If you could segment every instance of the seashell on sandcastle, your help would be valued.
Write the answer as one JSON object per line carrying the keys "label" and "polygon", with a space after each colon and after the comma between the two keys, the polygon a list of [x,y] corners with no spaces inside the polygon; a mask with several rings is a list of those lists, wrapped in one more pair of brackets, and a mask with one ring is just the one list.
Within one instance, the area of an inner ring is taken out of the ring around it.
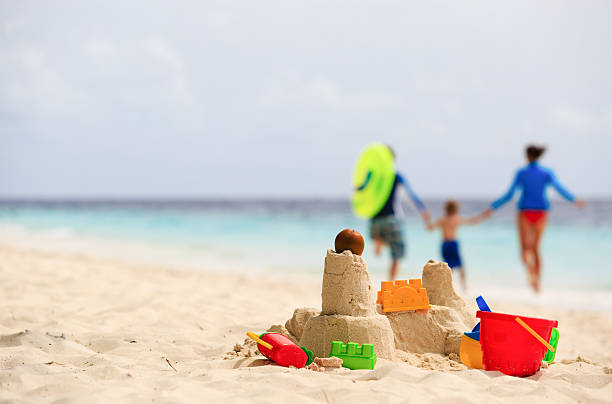
{"label": "seashell on sandcastle", "polygon": [[[474,311],[456,292],[453,286],[451,271],[447,264],[431,260],[423,267],[422,286],[426,289],[430,305],[428,310],[387,312],[383,313],[381,305],[376,303],[376,291],[373,289],[365,260],[361,256],[348,249],[341,252],[328,250],[326,255],[322,287],[322,311],[311,308],[298,308],[286,324],[287,330],[299,340],[299,344],[313,351],[317,357],[329,357],[331,341],[355,342],[359,344],[372,344],[378,357],[393,360],[397,349],[408,352],[417,353],[459,354],[459,347],[462,333],[475,325],[476,320],[470,313]],[[411,282],[411,286],[420,286],[420,282]],[[336,239],[336,251],[340,248]]]}

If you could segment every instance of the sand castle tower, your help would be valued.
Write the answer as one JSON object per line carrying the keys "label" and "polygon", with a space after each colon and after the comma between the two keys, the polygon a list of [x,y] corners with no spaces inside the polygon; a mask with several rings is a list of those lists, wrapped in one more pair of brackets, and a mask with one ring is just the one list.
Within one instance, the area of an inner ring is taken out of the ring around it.
{"label": "sand castle tower", "polygon": [[453,353],[459,354],[461,339],[463,332],[471,330],[476,323],[476,319],[473,315],[476,309],[468,305],[454,289],[451,270],[446,263],[429,260],[423,268],[422,277],[422,285],[426,290],[431,305],[428,311],[402,311],[385,313],[395,334],[395,345],[397,349],[408,352],[423,353],[429,352],[447,355]]}
{"label": "sand castle tower", "polygon": [[391,326],[387,317],[377,313],[375,300],[375,292],[372,286],[365,259],[347,249],[340,254],[329,249],[326,254],[322,288],[322,310],[320,314],[311,318],[305,325],[299,344],[312,350],[316,356],[323,357],[329,356],[332,341],[355,342],[359,344],[373,344],[375,352],[379,358],[392,359],[395,350],[394,335]]}

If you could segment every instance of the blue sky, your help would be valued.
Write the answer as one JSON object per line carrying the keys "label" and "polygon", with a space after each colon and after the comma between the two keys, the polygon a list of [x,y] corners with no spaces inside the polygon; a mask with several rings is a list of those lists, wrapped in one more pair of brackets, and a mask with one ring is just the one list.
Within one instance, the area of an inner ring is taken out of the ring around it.
{"label": "blue sky", "polygon": [[346,197],[350,191],[349,175],[358,152],[372,140],[393,144],[398,155],[398,166],[423,197],[492,197],[504,191],[515,169],[523,163],[523,145],[534,141],[550,146],[543,163],[554,168],[563,183],[584,197],[612,197],[612,78],[612,3],[603,1],[354,2],[350,1],[204,2],[17,2],[0,0],[0,197],[242,197]]}

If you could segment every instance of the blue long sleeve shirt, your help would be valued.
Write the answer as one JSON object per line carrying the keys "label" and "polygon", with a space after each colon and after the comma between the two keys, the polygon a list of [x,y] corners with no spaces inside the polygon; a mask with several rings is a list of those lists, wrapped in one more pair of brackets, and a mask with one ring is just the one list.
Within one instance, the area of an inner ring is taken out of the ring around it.
{"label": "blue long sleeve shirt", "polygon": [[420,213],[426,211],[426,207],[413,190],[408,183],[401,174],[397,173],[393,187],[387,201],[381,210],[377,213],[375,217],[381,217],[391,215],[396,215],[395,208],[397,193],[397,188],[401,185],[407,192],[410,198]]}
{"label": "blue long sleeve shirt", "polygon": [[550,206],[546,193],[546,189],[548,185],[552,185],[555,190],[563,197],[572,203],[576,199],[571,193],[560,184],[552,170],[541,166],[536,161],[518,170],[508,191],[501,197],[491,204],[491,208],[495,210],[511,200],[515,194],[516,190],[520,188],[522,192],[519,200],[518,207],[521,210],[548,210]]}

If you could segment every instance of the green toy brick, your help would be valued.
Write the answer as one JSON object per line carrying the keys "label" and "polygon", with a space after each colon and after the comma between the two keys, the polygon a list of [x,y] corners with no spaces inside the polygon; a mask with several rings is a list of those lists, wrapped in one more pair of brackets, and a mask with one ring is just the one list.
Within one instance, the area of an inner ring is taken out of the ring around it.
{"label": "green toy brick", "polygon": [[376,363],[377,357],[373,350],[373,344],[366,344],[360,345],[354,342],[349,342],[346,344],[340,341],[332,341],[331,347],[330,356],[341,358],[343,362],[342,366],[353,370],[360,369],[374,369]]}

